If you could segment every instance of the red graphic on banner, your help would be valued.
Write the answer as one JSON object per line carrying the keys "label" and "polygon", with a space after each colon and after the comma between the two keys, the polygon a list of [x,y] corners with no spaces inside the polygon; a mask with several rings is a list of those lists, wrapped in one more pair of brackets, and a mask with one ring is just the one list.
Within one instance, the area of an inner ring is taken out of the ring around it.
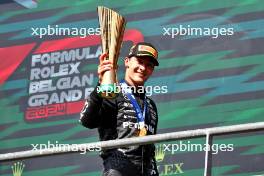
{"label": "red graphic on banner", "polygon": [[22,62],[33,48],[36,44],[34,43],[30,43],[32,44],[27,44],[23,45],[0,48],[0,54],[1,58],[0,67],[0,85],[4,83],[9,77],[17,68]]}
{"label": "red graphic on banner", "polygon": [[78,101],[76,102],[72,102],[56,104],[48,105],[44,106],[34,107],[27,108],[26,112],[25,113],[25,118],[28,120],[39,119],[46,118],[52,116],[57,116],[68,115],[73,114],[80,113],[81,110],[84,104],[84,101]]}
{"label": "red graphic on banner", "polygon": [[[61,50],[65,50],[69,49],[78,48],[96,45],[100,44],[101,42],[100,36],[96,35],[92,35],[85,38],[76,37],[63,39],[48,41],[43,42],[35,51],[34,54],[44,53],[56,51]],[[132,41],[134,45],[135,44],[144,40],[144,38],[141,32],[137,30],[133,29],[126,31],[125,32],[123,39],[123,41]]]}

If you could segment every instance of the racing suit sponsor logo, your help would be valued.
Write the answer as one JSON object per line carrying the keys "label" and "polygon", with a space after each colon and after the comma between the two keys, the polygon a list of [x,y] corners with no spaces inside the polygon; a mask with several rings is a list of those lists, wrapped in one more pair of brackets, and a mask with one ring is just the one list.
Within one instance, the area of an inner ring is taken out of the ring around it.
{"label": "racing suit sponsor logo", "polygon": [[[140,127],[139,123],[127,122],[123,122],[123,128],[128,128],[132,129],[133,128],[140,129]],[[154,127],[151,125],[145,124],[145,126],[144,127],[153,134],[154,134]]]}

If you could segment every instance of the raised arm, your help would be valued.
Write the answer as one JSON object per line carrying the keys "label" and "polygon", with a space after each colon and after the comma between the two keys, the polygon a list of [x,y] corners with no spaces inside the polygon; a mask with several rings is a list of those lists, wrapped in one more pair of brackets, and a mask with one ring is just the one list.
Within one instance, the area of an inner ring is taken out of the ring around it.
{"label": "raised arm", "polygon": [[112,64],[107,59],[106,61],[107,54],[102,54],[99,59],[100,62],[98,68],[98,72],[99,82],[92,93],[91,93],[89,97],[86,101],[84,106],[80,114],[80,123],[84,126],[88,128],[96,128],[100,126],[105,122],[109,120],[104,117],[112,114],[108,112],[115,112],[115,105],[109,101],[99,96],[97,92],[97,88],[100,84],[103,75],[105,71],[107,71],[113,68]]}

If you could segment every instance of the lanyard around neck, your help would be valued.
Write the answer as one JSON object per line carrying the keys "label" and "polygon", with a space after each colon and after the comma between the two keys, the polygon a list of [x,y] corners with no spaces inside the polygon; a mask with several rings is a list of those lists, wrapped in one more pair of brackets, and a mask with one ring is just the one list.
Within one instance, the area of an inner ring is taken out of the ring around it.
{"label": "lanyard around neck", "polygon": [[135,97],[132,93],[132,91],[124,80],[123,79],[120,83],[121,89],[122,89],[122,93],[124,93],[129,99],[133,106],[135,111],[136,111],[137,119],[138,123],[139,121],[140,127],[141,129],[143,124],[144,126],[145,122],[145,117],[147,109],[147,105],[146,96],[144,98],[144,103],[143,103],[144,105],[143,112],[142,112],[140,107],[138,103],[135,98]]}

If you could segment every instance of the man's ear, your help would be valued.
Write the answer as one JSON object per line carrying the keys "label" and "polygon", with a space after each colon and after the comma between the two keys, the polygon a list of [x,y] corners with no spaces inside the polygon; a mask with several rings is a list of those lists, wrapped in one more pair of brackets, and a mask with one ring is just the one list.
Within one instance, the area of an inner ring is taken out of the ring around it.
{"label": "man's ear", "polygon": [[129,66],[129,59],[131,58],[126,57],[124,61],[125,63],[125,68],[128,68]]}

